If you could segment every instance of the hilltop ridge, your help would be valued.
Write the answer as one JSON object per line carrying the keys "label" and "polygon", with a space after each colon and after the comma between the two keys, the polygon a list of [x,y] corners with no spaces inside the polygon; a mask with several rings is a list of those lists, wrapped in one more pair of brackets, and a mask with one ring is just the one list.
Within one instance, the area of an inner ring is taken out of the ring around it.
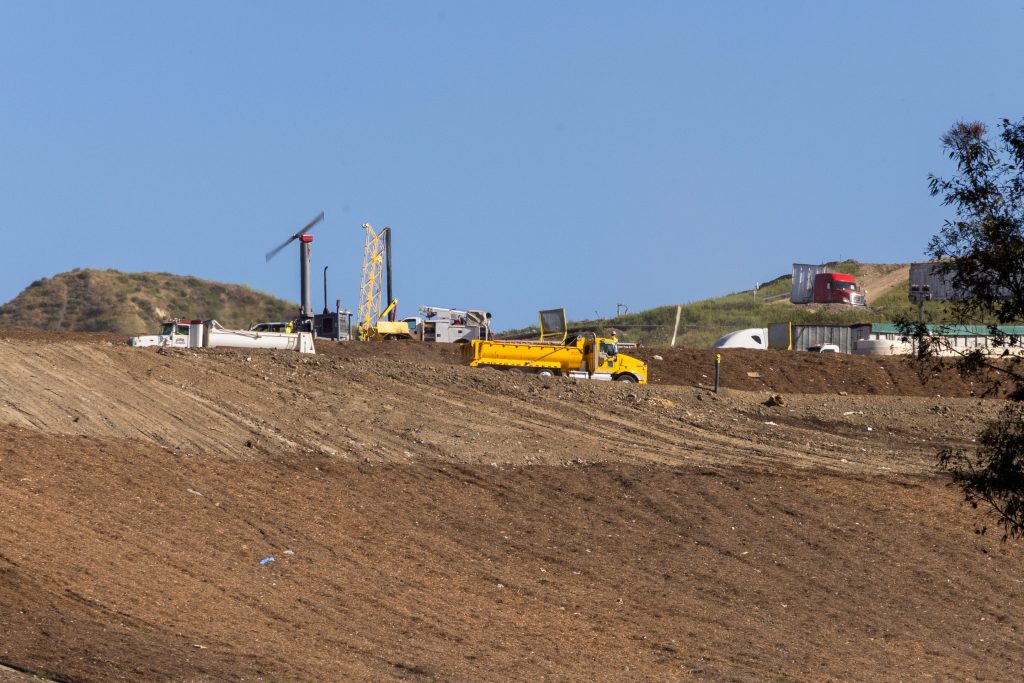
{"label": "hilltop ridge", "polygon": [[256,321],[288,319],[296,313],[297,305],[241,285],[216,282],[185,275],[152,272],[126,273],[114,270],[76,269],[33,282],[14,299],[0,307],[0,325],[26,327],[63,331],[111,332],[129,334],[151,331],[168,317],[215,318],[227,327],[245,327]]}

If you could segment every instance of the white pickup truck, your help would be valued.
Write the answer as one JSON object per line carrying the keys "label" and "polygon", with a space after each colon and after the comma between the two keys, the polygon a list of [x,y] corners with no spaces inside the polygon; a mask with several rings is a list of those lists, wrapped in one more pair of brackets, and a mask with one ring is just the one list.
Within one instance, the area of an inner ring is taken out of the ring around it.
{"label": "white pickup truck", "polygon": [[285,333],[250,330],[228,330],[219,325],[216,320],[190,320],[176,319],[164,323],[159,335],[138,336],[128,339],[128,345],[135,347],[157,346],[183,348],[254,348],[292,350],[311,354],[315,353],[312,334],[308,332]]}

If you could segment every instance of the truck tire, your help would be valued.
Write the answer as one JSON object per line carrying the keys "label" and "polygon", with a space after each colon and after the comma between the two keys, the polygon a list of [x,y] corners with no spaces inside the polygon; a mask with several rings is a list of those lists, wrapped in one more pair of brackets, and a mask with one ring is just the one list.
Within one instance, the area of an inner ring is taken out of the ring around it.
{"label": "truck tire", "polygon": [[536,372],[536,375],[542,377],[554,377],[555,375],[554,370],[547,368],[542,368]]}
{"label": "truck tire", "polygon": [[614,378],[616,381],[630,383],[638,383],[638,379],[634,375],[630,374],[622,374]]}

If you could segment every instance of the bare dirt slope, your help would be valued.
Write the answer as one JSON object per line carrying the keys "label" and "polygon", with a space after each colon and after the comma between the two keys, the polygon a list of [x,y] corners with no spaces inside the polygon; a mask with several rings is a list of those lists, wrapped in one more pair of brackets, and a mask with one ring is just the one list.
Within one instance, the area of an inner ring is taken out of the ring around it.
{"label": "bare dirt slope", "polygon": [[[669,357],[651,370],[671,382],[640,387],[521,377],[461,367],[451,349],[409,345],[327,347],[315,358],[269,353],[134,350],[91,335],[31,338],[8,336],[0,356],[0,661],[78,681],[220,680],[684,680],[739,681],[1014,680],[1024,674],[1024,618],[1012,607],[1021,598],[1024,549],[972,532],[981,517],[959,506],[956,493],[931,472],[936,447],[969,444],[981,421],[994,417],[1002,401],[970,397],[973,387],[945,369],[930,371],[945,393],[916,390],[899,370],[876,396],[848,389],[868,382],[855,366],[803,366],[795,355],[774,354],[770,361],[787,385],[782,406],[763,406],[768,387],[732,388],[717,397],[684,378],[706,367],[703,355]],[[798,394],[802,372],[823,380]]]}
{"label": "bare dirt slope", "polygon": [[904,284],[909,280],[910,264],[860,264],[856,278],[861,289],[866,290],[868,306],[872,305],[878,297],[888,293],[894,288]]}

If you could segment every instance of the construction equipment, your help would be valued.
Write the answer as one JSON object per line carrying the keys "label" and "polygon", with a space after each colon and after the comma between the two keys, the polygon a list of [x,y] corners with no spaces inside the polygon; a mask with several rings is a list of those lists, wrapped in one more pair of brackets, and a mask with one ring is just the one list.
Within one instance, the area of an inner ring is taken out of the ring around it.
{"label": "construction equipment", "polygon": [[408,320],[399,321],[389,320],[386,318],[397,308],[398,300],[394,298],[376,322],[365,331],[366,336],[365,340],[371,340],[375,341],[386,340],[413,339],[412,331]]}
{"label": "construction equipment", "polygon": [[290,350],[313,354],[315,351],[312,332],[297,332],[293,333],[256,330],[228,330],[219,325],[216,320],[195,320],[173,319],[163,324],[160,334],[133,337],[128,340],[129,346],[136,347],[156,346],[184,348],[256,348]]}
{"label": "construction equipment", "polygon": [[591,333],[574,337],[563,344],[556,343],[473,340],[463,347],[463,358],[472,367],[490,367],[507,371],[531,373],[541,376],[565,376],[576,379],[611,380],[646,384],[648,376],[647,365],[643,361],[618,352],[616,339],[602,338]]}
{"label": "construction equipment", "polygon": [[313,317],[311,298],[310,271],[310,245],[313,239],[312,235],[307,234],[310,230],[324,219],[325,213],[321,213],[300,230],[287,239],[281,244],[266,254],[267,263],[294,240],[299,240],[300,244],[299,258],[300,264],[300,317],[304,329],[308,326]]}
{"label": "construction equipment", "polygon": [[380,311],[382,279],[386,260],[387,270],[387,292],[389,304],[387,311],[392,322],[395,318],[397,300],[392,298],[391,269],[391,250],[390,227],[383,228],[380,232],[376,232],[370,224],[362,224],[365,232],[364,250],[359,299],[357,313],[357,329],[358,337],[362,342],[370,339],[374,333],[374,325],[383,317]]}
{"label": "construction equipment", "polygon": [[481,310],[463,310],[430,306],[421,306],[419,310],[423,320],[407,319],[415,322],[415,336],[425,342],[454,343],[465,343],[475,339],[490,339],[490,329],[491,313]]}

